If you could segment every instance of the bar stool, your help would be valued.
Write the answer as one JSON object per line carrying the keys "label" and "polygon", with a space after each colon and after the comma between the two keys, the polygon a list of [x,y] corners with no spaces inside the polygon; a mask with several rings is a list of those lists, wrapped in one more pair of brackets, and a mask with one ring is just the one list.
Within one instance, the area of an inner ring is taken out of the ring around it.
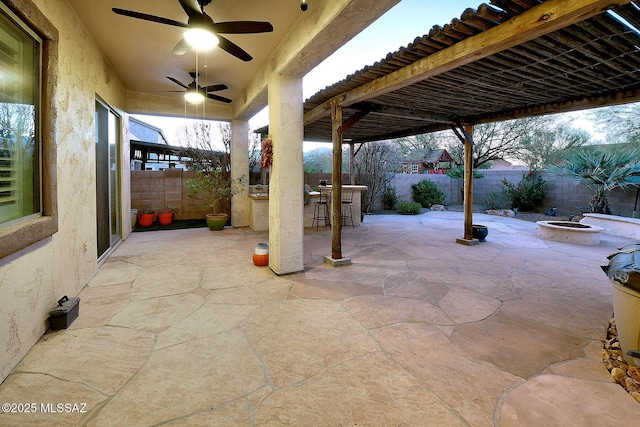
{"label": "bar stool", "polygon": [[320,191],[319,200],[315,203],[314,210],[314,214],[312,223],[312,227],[315,225],[317,231],[321,220],[324,221],[324,226],[330,225],[330,215],[329,202],[331,190],[329,189],[322,189],[321,187]]}
{"label": "bar stool", "polygon": [[342,193],[341,213],[342,221],[342,225],[344,226],[346,220],[350,221],[352,228],[354,228],[354,224],[352,216],[352,203],[354,190],[352,189],[346,191]]}

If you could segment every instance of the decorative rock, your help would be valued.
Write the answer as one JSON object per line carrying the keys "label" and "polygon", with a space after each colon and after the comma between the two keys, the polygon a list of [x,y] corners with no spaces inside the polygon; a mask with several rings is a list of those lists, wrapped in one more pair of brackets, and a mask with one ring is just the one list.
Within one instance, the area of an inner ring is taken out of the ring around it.
{"label": "decorative rock", "polygon": [[609,352],[611,358],[614,358],[619,360],[622,356],[622,351],[620,350],[611,350],[607,351]]}
{"label": "decorative rock", "polygon": [[616,380],[616,382],[623,384],[626,377],[626,373],[621,369],[616,367],[612,369],[611,373],[612,377]]}
{"label": "decorative rock", "polygon": [[636,367],[630,367],[627,372],[627,374],[637,382],[640,383],[640,368]]}
{"label": "decorative rock", "polygon": [[435,204],[431,206],[430,210],[433,211],[446,211],[446,210],[445,206],[439,204]]}
{"label": "decorative rock", "polygon": [[502,216],[507,217],[515,217],[516,215],[515,211],[514,211],[510,209],[504,209],[502,210],[486,210],[486,213],[490,215]]}
{"label": "decorative rock", "polygon": [[630,377],[625,377],[624,382],[624,387],[629,393],[634,392],[640,392],[640,387],[636,381]]}

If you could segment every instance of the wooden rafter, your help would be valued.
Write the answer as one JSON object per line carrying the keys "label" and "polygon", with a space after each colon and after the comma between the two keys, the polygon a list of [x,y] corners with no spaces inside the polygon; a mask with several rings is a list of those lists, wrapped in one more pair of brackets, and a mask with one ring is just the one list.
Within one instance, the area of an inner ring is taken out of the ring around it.
{"label": "wooden rafter", "polygon": [[[497,26],[488,29],[475,36],[469,37],[406,66],[334,97],[331,101],[343,107],[353,105],[433,77],[558,30],[602,13],[613,7],[630,3],[630,0],[549,0],[524,12]],[[330,114],[330,103],[326,102],[304,114],[304,121],[307,125]]]}

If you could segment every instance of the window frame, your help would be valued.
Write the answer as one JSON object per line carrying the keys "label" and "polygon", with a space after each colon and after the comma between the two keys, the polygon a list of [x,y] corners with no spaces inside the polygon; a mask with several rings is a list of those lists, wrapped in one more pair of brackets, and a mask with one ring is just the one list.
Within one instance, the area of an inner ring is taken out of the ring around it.
{"label": "window frame", "polygon": [[58,31],[53,25],[42,13],[31,0],[1,0],[7,9],[23,22],[17,24],[23,25],[36,34],[42,39],[42,52],[40,98],[40,147],[41,165],[40,188],[42,202],[41,207],[41,216],[20,223],[5,229],[0,229],[0,259],[24,249],[36,243],[49,238],[58,231],[57,180],[57,150],[55,126],[57,119],[57,109],[55,103],[58,72],[58,46],[59,36]]}

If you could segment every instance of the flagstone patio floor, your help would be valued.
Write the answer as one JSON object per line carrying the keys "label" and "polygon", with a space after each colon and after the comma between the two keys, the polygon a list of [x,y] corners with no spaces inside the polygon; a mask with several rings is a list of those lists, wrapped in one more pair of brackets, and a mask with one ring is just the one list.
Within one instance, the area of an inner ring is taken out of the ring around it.
{"label": "flagstone patio floor", "polygon": [[81,293],[80,314],[69,329],[45,334],[0,387],[0,402],[33,403],[31,413],[0,413],[1,426],[445,426],[632,426],[640,419],[640,405],[615,383],[602,363],[602,344],[612,312],[611,286],[600,268],[615,249],[631,240],[604,234],[597,246],[584,246],[540,240],[536,233],[536,224],[515,219],[476,214],[473,221],[489,227],[487,242],[472,247],[454,243],[462,235],[463,213],[431,212],[416,216],[368,215],[360,228],[343,228],[343,252],[354,264],[334,269],[322,261],[331,252],[331,230],[305,230],[304,272],[277,277],[268,267],[255,267],[251,260],[256,243],[268,241],[267,233],[228,228],[220,232],[198,229],[134,233],[112,254]]}

